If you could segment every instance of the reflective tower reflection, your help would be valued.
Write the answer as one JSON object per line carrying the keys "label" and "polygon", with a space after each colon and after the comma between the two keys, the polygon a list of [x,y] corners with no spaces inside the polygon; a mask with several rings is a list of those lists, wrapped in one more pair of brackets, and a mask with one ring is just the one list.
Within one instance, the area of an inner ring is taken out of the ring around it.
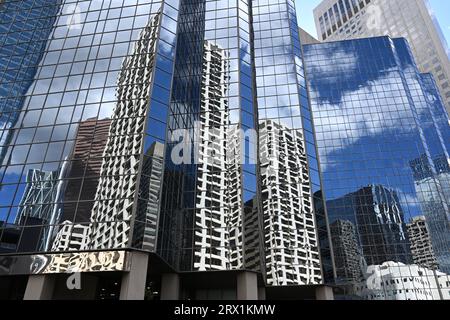
{"label": "reflective tower reflection", "polygon": [[242,186],[240,168],[241,151],[240,132],[237,126],[230,124],[228,99],[229,65],[229,52],[209,41],[204,41],[201,90],[198,157],[197,162],[197,177],[194,246],[194,269],[198,271],[239,269],[243,267],[242,202]]}
{"label": "reflective tower reflection", "polygon": [[62,226],[52,226],[52,234],[49,236],[55,236],[51,248],[52,251],[81,250],[87,249],[89,227],[86,223],[90,221],[92,207],[98,184],[102,162],[102,158],[109,131],[111,120],[107,119],[98,120],[97,118],[93,118],[80,123],[76,134],[74,147],[68,161],[68,169],[65,175],[64,202],[62,206],[62,211],[54,221]]}
{"label": "reflective tower reflection", "polygon": [[[420,74],[406,40],[386,37],[372,38],[307,45],[303,47],[304,56],[322,173],[322,194],[326,202],[325,210],[332,230],[338,221],[347,221],[353,223],[360,251],[367,265],[362,264],[364,279],[359,283],[346,280],[339,272],[348,255],[346,250],[341,250],[342,241],[330,232],[331,248],[323,254],[333,254],[337,275],[336,282],[346,290],[346,284],[352,284],[357,295],[370,299],[404,299],[408,298],[421,299],[435,298],[434,292],[421,287],[406,293],[399,284],[404,282],[409,291],[417,281],[436,290],[437,282],[432,283],[427,276],[434,273],[434,267],[425,265],[417,250],[417,243],[422,241],[412,229],[416,217],[425,216],[433,251],[442,271],[446,272],[444,268],[450,247],[448,241],[448,206],[444,188],[449,178],[445,174],[448,161],[445,138],[450,134],[448,123],[442,115],[445,111],[441,101],[436,98],[437,89],[428,75]],[[350,241],[347,245],[349,250],[353,252],[354,243]],[[447,275],[440,273],[437,278],[442,279]]]}
{"label": "reflective tower reflection", "polygon": [[266,256],[267,280],[270,285],[320,284],[322,279],[315,219],[313,206],[311,202],[311,190],[303,135],[301,130],[294,130],[271,120],[261,120],[259,129],[260,135],[261,187],[263,208]]}
{"label": "reflective tower reflection", "polygon": [[89,234],[89,249],[122,248],[128,245],[128,239],[136,189],[136,183],[140,160],[140,155],[143,144],[143,135],[145,128],[145,117],[147,113],[149,104],[149,93],[153,78],[158,29],[161,14],[159,13],[151,18],[148,24],[142,31],[139,38],[135,44],[132,54],[124,61],[118,80],[117,98],[118,102],[112,115],[108,138],[103,156],[100,181],[97,190],[91,216],[91,224]]}
{"label": "reflective tower reflection", "polygon": [[[444,161],[442,161],[442,157],[438,157],[434,163],[429,161],[428,155],[423,155],[419,158],[415,159],[410,162],[410,166],[414,176],[415,183],[415,187],[422,210],[427,222],[435,255],[437,259],[440,271],[450,274],[450,223],[447,214],[449,208],[446,202],[449,198],[443,192],[442,184],[448,184],[450,180],[450,172],[444,156]],[[432,164],[439,169],[439,173],[436,172]]]}
{"label": "reflective tower reflection", "polygon": [[407,229],[411,245],[411,251],[414,263],[427,268],[433,270],[437,269],[438,265],[434,250],[432,244],[429,228],[425,216],[420,216],[412,219],[411,223],[407,224]]}
{"label": "reflective tower reflection", "polygon": [[[67,169],[67,163],[65,163],[60,170],[52,172],[47,172],[35,169],[30,169],[26,177],[26,186],[14,224],[18,226],[39,226],[39,230],[25,228],[23,232],[21,243],[22,248],[30,248],[31,250],[44,251],[49,249],[49,245],[52,229],[51,225],[55,223],[57,218],[61,212],[61,203],[63,195],[64,182],[62,179]],[[28,237],[32,232],[37,233],[32,238]]]}
{"label": "reflective tower reflection", "polygon": [[335,253],[335,265],[338,282],[345,282],[356,283],[362,281],[364,271],[366,266],[366,262],[363,255],[361,246],[358,240],[357,230],[355,225],[352,221],[346,220],[338,220],[330,225],[331,240],[333,245],[333,249]]}

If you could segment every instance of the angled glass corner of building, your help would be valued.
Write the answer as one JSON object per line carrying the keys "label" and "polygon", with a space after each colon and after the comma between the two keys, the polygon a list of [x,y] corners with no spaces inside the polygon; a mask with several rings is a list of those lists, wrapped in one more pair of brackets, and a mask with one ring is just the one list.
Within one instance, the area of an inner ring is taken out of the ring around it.
{"label": "angled glass corner of building", "polygon": [[67,1],[23,1],[4,1],[0,7],[0,115],[1,119],[0,174],[0,251],[4,254],[44,252],[48,253],[95,250],[121,249],[133,246],[153,251],[156,245],[157,202],[143,206],[141,201],[159,198],[159,186],[162,173],[166,127],[170,105],[170,90],[175,58],[176,32],[179,2],[175,1],[142,1],[119,5],[113,2],[83,1],[75,4]]}
{"label": "angled glass corner of building", "polygon": [[319,250],[318,228],[314,204],[313,193],[320,190],[320,183],[311,114],[306,87],[298,28],[294,5],[292,1],[269,2],[265,1],[252,1],[254,38],[256,85],[258,105],[259,150],[261,195],[264,230],[265,265],[268,285],[275,286],[317,285],[323,282],[322,268]]}
{"label": "angled glass corner of building", "polygon": [[195,271],[199,272],[245,270],[262,272],[260,220],[257,192],[256,159],[255,148],[257,143],[256,136],[251,134],[255,129],[253,85],[254,81],[252,53],[251,49],[250,6],[247,2],[234,2],[225,3],[214,1],[185,1],[181,6],[176,59],[171,102],[171,121],[168,125],[168,134],[171,138],[166,148],[163,192],[161,204],[157,252],[161,257],[181,271]]}
{"label": "angled glass corner of building", "polygon": [[323,182],[321,191],[329,224],[330,258],[334,265],[334,278],[332,282],[340,288],[343,296],[373,300],[421,300],[448,299],[450,234],[448,191],[449,176],[448,136],[450,130],[445,110],[432,76],[419,73],[406,39],[374,38],[309,45],[304,46],[304,59],[313,112]]}

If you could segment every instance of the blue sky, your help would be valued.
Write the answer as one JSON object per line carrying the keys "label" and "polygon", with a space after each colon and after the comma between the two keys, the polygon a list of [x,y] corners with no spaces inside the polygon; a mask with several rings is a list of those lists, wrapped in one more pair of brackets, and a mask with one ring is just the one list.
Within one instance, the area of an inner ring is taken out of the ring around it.
{"label": "blue sky", "polygon": [[[299,25],[313,35],[317,36],[315,28],[314,20],[313,15],[313,10],[322,0],[295,0],[296,4],[297,13],[299,21]],[[450,44],[450,0],[429,0],[429,2],[436,15],[439,22],[442,30],[446,38],[448,43]]]}

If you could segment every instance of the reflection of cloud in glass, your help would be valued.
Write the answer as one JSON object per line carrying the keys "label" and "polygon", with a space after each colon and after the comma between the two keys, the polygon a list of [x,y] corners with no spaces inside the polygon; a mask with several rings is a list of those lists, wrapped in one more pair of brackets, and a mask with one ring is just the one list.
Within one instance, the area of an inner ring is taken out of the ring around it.
{"label": "reflection of cloud in glass", "polygon": [[[398,133],[401,132],[406,133],[416,128],[416,124],[409,106],[406,107],[409,102],[404,98],[399,96],[395,82],[399,75],[395,71],[391,71],[385,76],[371,81],[354,91],[343,92],[339,103],[334,104],[326,101],[321,101],[319,109],[321,113],[333,115],[325,119],[315,118],[316,125],[329,126],[331,130],[323,130],[321,140],[333,140],[334,143],[325,149],[321,148],[319,152],[324,166],[327,165],[326,156],[336,151],[344,149],[364,137],[385,134],[390,131]],[[382,88],[384,95],[378,94],[378,88]],[[356,100],[356,97],[368,97],[365,99]],[[398,124],[401,118],[401,125]]]}
{"label": "reflection of cloud in glass", "polygon": [[[112,45],[113,41],[130,41],[131,31],[121,31],[131,27],[121,25],[110,34],[117,36],[111,38],[106,33],[103,37],[95,36],[81,36],[80,32],[82,28],[86,34],[92,22],[84,19],[79,19],[82,26],[80,30],[76,28],[70,30],[66,24],[67,15],[57,18],[50,40],[47,44],[47,51],[39,64],[34,82],[28,90],[24,103],[24,110],[30,110],[20,114],[17,122],[16,129],[41,125],[45,120],[48,124],[59,123],[72,123],[86,120],[95,117],[102,119],[110,117],[114,108],[116,80],[124,55],[128,54],[128,42],[119,45],[121,54],[117,54]],[[15,130],[13,140],[22,141],[26,143],[32,143],[54,141],[74,138],[76,128],[71,128],[69,132],[67,126],[56,126],[37,130],[33,140],[34,131],[30,130]],[[35,146],[31,148],[28,162],[36,162],[44,160],[46,149],[49,156],[47,160],[60,160],[59,155],[63,152],[66,157],[70,151],[69,145],[65,146],[61,143],[47,143]],[[10,163],[19,163],[26,159],[25,151],[12,152],[11,147],[5,158],[10,157]],[[90,2],[90,10],[95,7],[102,8],[101,14],[108,12],[107,10],[113,3],[96,0]],[[80,10],[83,18],[87,3],[80,3]],[[108,52],[105,59],[97,59],[101,54]],[[61,12],[65,12],[69,3],[64,5]],[[63,41],[68,34],[75,37]],[[0,142],[6,139],[6,135],[0,136]],[[117,58],[108,58],[112,52]],[[137,38],[138,33],[132,35]],[[52,131],[51,138],[48,131]],[[0,123],[4,128],[6,124]]]}
{"label": "reflection of cloud in glass", "polygon": [[[308,64],[307,66],[310,74],[321,79],[321,81],[333,84],[339,83],[341,81],[349,80],[354,76],[354,72],[357,71],[358,65],[358,56],[354,51],[346,50],[331,50],[327,47],[321,48],[316,46],[314,53],[319,58],[308,60]],[[333,61],[333,63],[328,63],[324,61]]]}

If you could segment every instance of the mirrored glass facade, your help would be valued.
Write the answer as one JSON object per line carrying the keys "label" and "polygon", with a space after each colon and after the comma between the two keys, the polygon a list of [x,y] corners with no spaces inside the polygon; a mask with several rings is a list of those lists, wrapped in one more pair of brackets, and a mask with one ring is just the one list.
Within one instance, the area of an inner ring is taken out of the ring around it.
{"label": "mirrored glass facade", "polygon": [[450,128],[444,105],[437,92],[437,87],[431,75],[419,73],[406,39],[374,38],[315,44],[304,46],[304,57],[315,127],[322,176],[323,188],[319,194],[324,199],[329,225],[331,250],[324,253],[325,266],[334,264],[334,270],[326,268],[327,280],[339,286],[344,297],[353,297],[374,300],[421,300],[448,299],[450,236],[448,175],[449,163],[448,148]]}
{"label": "mirrored glass facade", "polygon": [[450,61],[448,45],[442,30],[446,26],[440,26],[435,13],[428,0],[399,0],[395,1],[387,0],[322,0],[314,10],[314,16],[318,38],[323,41],[331,41],[379,36],[403,37],[408,40],[417,64],[420,71],[433,74],[447,112],[450,113]]}
{"label": "mirrored glass facade", "polygon": [[[327,289],[321,296],[332,294],[334,284],[341,295],[367,299],[425,299],[448,298],[450,278],[450,207],[449,120],[432,75],[419,73],[406,40],[379,38],[302,46],[293,0],[60,0],[0,0],[0,279],[41,275],[58,277],[78,271],[98,278],[98,287],[107,290],[95,295],[128,298],[160,295],[173,281],[182,283],[178,298],[257,298],[261,287],[274,297],[283,290],[295,298],[301,290]],[[335,22],[342,18],[336,9],[328,17]],[[55,296],[67,282],[59,281]]]}
{"label": "mirrored glass facade", "polygon": [[322,282],[322,272],[320,262],[316,220],[313,204],[312,192],[320,189],[320,183],[310,109],[308,103],[298,28],[293,1],[253,1],[253,19],[256,72],[256,83],[258,102],[259,154],[260,158],[261,192],[264,229],[264,244],[268,283],[272,285],[285,285],[318,284]]}
{"label": "mirrored glass facade", "polygon": [[[175,1],[132,1],[125,4],[121,1],[4,1],[1,6],[2,64],[2,118],[6,119],[3,126],[1,181],[1,250],[8,253],[57,252],[63,251],[116,249],[130,247],[130,238],[134,224],[137,197],[155,198],[158,189],[151,180],[161,176],[162,145],[165,138],[165,125],[170,104],[170,78],[173,72],[179,2]],[[150,203],[144,219],[147,246],[154,248],[156,220],[154,210]],[[148,171],[149,178],[140,184],[142,168]]]}
{"label": "mirrored glass facade", "polygon": [[[292,0],[263,1],[231,0],[118,0],[60,1],[4,0],[0,7],[0,255],[32,255],[34,268],[40,272],[67,270],[76,257],[101,260],[103,256],[79,255],[80,252],[100,252],[116,263],[107,270],[126,270],[124,251],[138,250],[150,253],[175,271],[192,272],[245,270],[255,272],[270,286],[323,284],[318,231],[326,232],[326,224],[316,222],[314,193],[321,189],[318,164],[295,8]],[[44,267],[47,256],[59,266],[53,269]]]}

